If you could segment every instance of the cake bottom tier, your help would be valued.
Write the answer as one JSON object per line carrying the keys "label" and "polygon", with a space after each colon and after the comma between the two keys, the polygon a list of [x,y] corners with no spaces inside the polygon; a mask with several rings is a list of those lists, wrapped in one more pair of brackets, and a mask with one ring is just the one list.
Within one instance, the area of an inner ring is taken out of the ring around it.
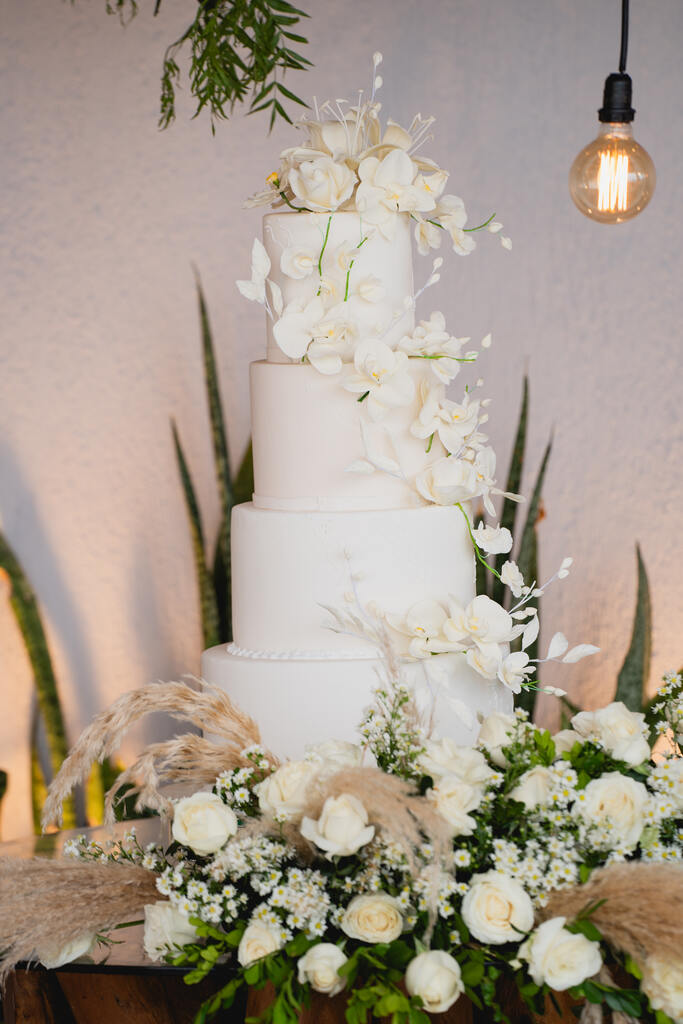
{"label": "cake bottom tier", "polygon": [[[205,651],[202,657],[202,677],[208,682],[224,690],[232,701],[254,718],[260,729],[263,744],[281,758],[300,759],[308,746],[331,739],[360,742],[358,727],[368,706],[372,704],[374,691],[382,680],[382,663],[376,658],[317,659],[289,658],[266,659],[239,654],[229,645],[219,645]],[[478,714],[488,715],[492,712],[512,713],[512,694],[498,682],[486,680],[470,669],[459,655],[442,655],[425,662],[409,662],[402,666],[403,681],[412,689],[425,722],[431,724],[434,736],[448,736],[460,745],[473,745],[479,730]]]}

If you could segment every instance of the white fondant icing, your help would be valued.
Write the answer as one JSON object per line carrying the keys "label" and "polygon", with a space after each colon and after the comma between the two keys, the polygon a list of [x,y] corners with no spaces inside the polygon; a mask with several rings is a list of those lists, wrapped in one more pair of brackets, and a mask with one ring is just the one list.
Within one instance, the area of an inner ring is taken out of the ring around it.
{"label": "white fondant icing", "polygon": [[[343,389],[341,375],[325,376],[309,365],[296,364],[284,365],[260,361],[250,367],[255,485],[254,503],[259,507],[273,509],[321,509],[334,510],[408,508],[424,505],[413,484],[414,476],[445,455],[445,449],[435,437],[428,456],[426,441],[411,436],[410,427],[419,412],[418,386],[414,400],[407,406],[394,410],[379,422],[372,423],[355,395]],[[394,459],[400,466],[404,478],[379,470],[370,473],[349,471],[348,467],[369,454]],[[416,385],[432,372],[421,360],[409,366]],[[368,454],[361,430],[362,422],[370,449]]]}
{"label": "white fondant icing", "polygon": [[[371,277],[377,281],[384,297],[372,302],[361,299],[354,305],[354,316],[358,317],[364,334],[375,336],[381,333],[388,344],[393,344],[405,333],[411,332],[414,322],[413,311],[405,311],[404,300],[413,296],[413,286],[410,220],[407,216],[397,218],[395,239],[389,241],[376,231],[369,236],[360,249],[355,250],[364,235],[361,216],[355,212],[319,213],[289,213],[266,214],[263,221],[263,242],[271,261],[270,280],[280,287],[285,304],[292,302],[305,304],[315,296],[320,285],[317,263],[331,215],[329,232],[323,258],[323,276],[325,289],[333,288],[326,301],[327,306],[344,301],[348,257],[354,259],[350,280],[350,296],[354,295],[359,284]],[[295,249],[314,254],[315,260],[311,274],[303,278],[291,278],[281,268],[282,253],[288,249]],[[267,318],[267,359],[272,362],[290,362],[274,341],[272,320]],[[346,254],[346,263],[339,262]]]}
{"label": "white fondant icing", "polygon": [[[263,743],[282,758],[301,758],[309,744],[335,739],[359,742],[358,726],[378,684],[380,663],[374,659],[338,660],[285,659],[276,661],[236,656],[224,644],[205,651],[202,657],[202,677],[225,690],[232,699],[258,722]],[[486,681],[474,673],[458,655],[447,655],[431,660],[439,662],[436,678],[425,680],[425,671],[433,675],[433,664],[414,663],[404,666],[405,681],[414,691],[425,716],[435,722],[434,735],[451,737],[459,744],[474,744],[478,731],[477,711],[485,715],[495,711],[512,712],[512,694],[498,683]]]}
{"label": "white fondant icing", "polygon": [[[474,558],[464,519],[459,509],[429,505],[421,508],[346,512],[297,512],[269,511],[247,504],[235,507],[232,517],[233,636],[236,644],[247,649],[276,651],[315,650],[358,652],[358,657],[367,657],[366,640],[331,632],[332,619],[322,606],[340,607],[353,585],[362,606],[375,601],[381,611],[403,616],[413,604],[426,599],[445,600],[450,593],[464,606],[475,596]],[[403,638],[395,634],[399,647]]]}

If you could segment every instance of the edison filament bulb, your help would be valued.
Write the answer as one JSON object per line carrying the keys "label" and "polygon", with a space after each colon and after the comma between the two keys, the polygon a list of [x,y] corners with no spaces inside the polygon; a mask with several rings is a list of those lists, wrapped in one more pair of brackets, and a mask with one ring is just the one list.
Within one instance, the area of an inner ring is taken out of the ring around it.
{"label": "edison filament bulb", "polygon": [[601,125],[597,138],[578,154],[571,167],[569,179],[570,194],[578,209],[592,219],[605,223],[618,223],[632,218],[643,210],[651,198],[655,188],[656,176],[654,165],[647,151],[634,139],[632,124],[628,122],[608,122]]}

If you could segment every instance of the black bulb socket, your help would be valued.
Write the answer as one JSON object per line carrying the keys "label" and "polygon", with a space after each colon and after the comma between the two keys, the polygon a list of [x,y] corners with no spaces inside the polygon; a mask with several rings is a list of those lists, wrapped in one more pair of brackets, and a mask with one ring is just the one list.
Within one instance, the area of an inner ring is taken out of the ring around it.
{"label": "black bulb socket", "polygon": [[611,73],[605,80],[603,100],[603,105],[598,112],[600,122],[607,123],[628,123],[634,121],[635,111],[632,106],[632,79],[627,73]]}

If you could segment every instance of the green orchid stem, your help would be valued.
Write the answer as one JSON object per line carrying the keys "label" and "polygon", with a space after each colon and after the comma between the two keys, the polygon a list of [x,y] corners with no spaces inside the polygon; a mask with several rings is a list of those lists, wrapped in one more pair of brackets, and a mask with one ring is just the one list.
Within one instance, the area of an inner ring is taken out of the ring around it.
{"label": "green orchid stem", "polygon": [[486,221],[479,225],[475,227],[467,229],[462,229],[466,232],[475,232],[481,230],[485,228],[492,222],[496,215],[495,211]]}
{"label": "green orchid stem", "polygon": [[[347,271],[345,289],[344,302],[348,301],[349,294],[350,278],[351,270],[355,262],[355,258],[350,261],[349,266]],[[367,235],[361,239],[361,240],[356,248],[358,251],[367,239]]]}
{"label": "green orchid stem", "polygon": [[369,390],[362,395],[357,399],[357,402],[361,403],[362,402],[367,398],[370,392],[369,393]]}
{"label": "green orchid stem", "polygon": [[471,363],[476,361],[476,357],[467,358],[465,357],[453,357],[444,353],[442,354],[410,354],[409,359],[421,359],[436,360],[446,358],[463,363]]}
{"label": "green orchid stem", "polygon": [[425,450],[427,454],[430,453],[432,446],[434,438],[434,433],[432,433],[429,438],[428,444]]}
{"label": "green orchid stem", "polygon": [[486,560],[481,553],[474,537],[470,521],[461,503],[455,503],[462,513],[465,520],[470,538],[477,558],[496,578],[502,582],[501,576],[499,574]]}
{"label": "green orchid stem", "polygon": [[286,204],[288,206],[293,210],[297,212],[307,212],[305,207],[295,207],[287,197],[284,192],[281,191],[279,194],[283,200]]}
{"label": "green orchid stem", "polygon": [[322,278],[322,263],[323,257],[327,244],[329,236],[330,229],[332,218],[332,214],[328,219],[324,238],[322,248],[320,252],[318,263],[318,273],[320,278]]}

